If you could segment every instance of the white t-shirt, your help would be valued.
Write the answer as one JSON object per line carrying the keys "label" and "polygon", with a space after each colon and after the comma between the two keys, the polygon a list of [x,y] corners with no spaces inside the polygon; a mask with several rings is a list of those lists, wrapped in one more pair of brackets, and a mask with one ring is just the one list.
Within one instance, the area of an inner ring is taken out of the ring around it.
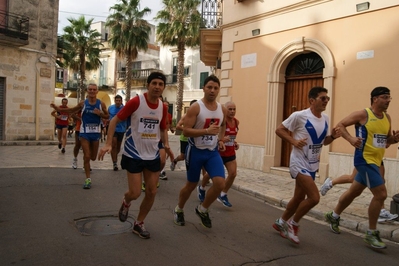
{"label": "white t-shirt", "polygon": [[307,138],[307,145],[300,149],[293,146],[290,158],[290,168],[293,167],[304,169],[311,172],[316,172],[319,167],[320,156],[324,140],[327,135],[329,125],[328,116],[323,113],[320,118],[314,116],[309,107],[308,109],[292,113],[287,119],[283,121],[282,125],[292,132],[292,137],[297,140]]}

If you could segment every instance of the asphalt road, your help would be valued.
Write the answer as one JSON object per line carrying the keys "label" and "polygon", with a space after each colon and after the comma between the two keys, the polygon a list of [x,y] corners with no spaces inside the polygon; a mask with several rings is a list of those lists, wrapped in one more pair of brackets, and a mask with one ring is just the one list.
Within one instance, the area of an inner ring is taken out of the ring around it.
{"label": "asphalt road", "polygon": [[126,223],[119,222],[116,215],[127,186],[125,171],[98,170],[94,169],[92,176],[93,184],[91,190],[83,190],[84,172],[80,169],[34,168],[13,169],[0,169],[0,265],[253,265],[397,265],[399,258],[399,245],[390,242],[386,250],[374,250],[366,246],[361,237],[345,230],[341,235],[334,235],[325,224],[306,219],[302,219],[299,235],[301,243],[297,245],[281,237],[271,226],[276,218],[281,215],[282,210],[234,190],[230,191],[229,198],[234,208],[225,208],[217,201],[211,207],[212,229],[203,228],[193,210],[198,202],[194,191],[185,208],[186,226],[180,227],[173,223],[172,210],[177,203],[178,193],[185,181],[185,173],[181,171],[169,172],[169,180],[162,181],[153,208],[145,222],[146,227],[152,237],[146,241],[131,232],[131,224],[138,211],[140,200],[132,203],[130,217]]}

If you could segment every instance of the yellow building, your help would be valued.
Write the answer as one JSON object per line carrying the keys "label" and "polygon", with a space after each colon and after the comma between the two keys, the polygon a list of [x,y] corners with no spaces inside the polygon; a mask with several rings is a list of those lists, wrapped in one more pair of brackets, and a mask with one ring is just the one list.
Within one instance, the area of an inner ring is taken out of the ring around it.
{"label": "yellow building", "polygon": [[[270,172],[288,166],[290,147],[274,134],[276,127],[294,111],[307,108],[307,92],[312,86],[319,85],[327,88],[331,97],[326,113],[330,118],[330,127],[335,126],[339,121],[350,113],[370,106],[370,91],[377,86],[385,86],[391,89],[392,102],[388,110],[392,117],[392,130],[399,130],[399,92],[397,78],[399,70],[399,15],[399,2],[395,0],[375,0],[364,2],[349,0],[293,0],[277,1],[233,0],[229,1],[211,0],[203,0],[203,14],[205,25],[201,32],[201,59],[205,64],[219,69],[217,73],[221,80],[221,102],[234,101],[237,106],[237,117],[240,121],[240,132],[238,138],[241,145],[237,156],[239,166]],[[334,177],[351,173],[353,166],[353,147],[341,138],[324,147],[319,172],[321,182],[328,176]],[[397,175],[399,169],[397,144],[386,150],[385,160],[388,195],[399,193],[399,182]]]}

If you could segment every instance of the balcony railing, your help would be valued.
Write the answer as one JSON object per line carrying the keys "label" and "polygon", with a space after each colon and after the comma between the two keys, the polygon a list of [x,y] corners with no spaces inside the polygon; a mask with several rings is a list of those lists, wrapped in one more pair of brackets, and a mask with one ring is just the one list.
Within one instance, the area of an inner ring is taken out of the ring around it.
{"label": "balcony railing", "polygon": [[17,15],[19,14],[14,14],[0,10],[0,34],[3,34],[9,37],[15,38],[23,40],[28,40],[29,32],[29,18],[25,16]]}
{"label": "balcony railing", "polygon": [[[155,69],[144,69],[136,70],[138,69],[134,70],[133,69],[132,78],[134,80],[141,80],[145,82],[148,77],[152,72],[157,71],[159,70]],[[166,84],[171,84],[176,83],[176,75],[171,74],[169,75],[165,75],[166,77]],[[118,71],[118,80],[125,80],[126,78],[126,71],[124,70],[120,71]]]}
{"label": "balcony railing", "polygon": [[212,29],[219,28],[222,24],[222,1],[224,0],[202,0],[202,23],[201,27],[203,28]]}

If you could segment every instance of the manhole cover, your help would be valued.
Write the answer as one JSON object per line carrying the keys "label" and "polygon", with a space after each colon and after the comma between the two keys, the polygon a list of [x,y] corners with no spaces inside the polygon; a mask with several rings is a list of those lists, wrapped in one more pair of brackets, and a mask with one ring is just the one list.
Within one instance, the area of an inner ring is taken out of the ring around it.
{"label": "manhole cover", "polygon": [[125,222],[120,222],[118,218],[113,216],[105,216],[101,217],[87,217],[75,220],[75,224],[80,233],[87,235],[111,235],[118,234],[130,231],[132,231],[133,225],[129,220]]}

